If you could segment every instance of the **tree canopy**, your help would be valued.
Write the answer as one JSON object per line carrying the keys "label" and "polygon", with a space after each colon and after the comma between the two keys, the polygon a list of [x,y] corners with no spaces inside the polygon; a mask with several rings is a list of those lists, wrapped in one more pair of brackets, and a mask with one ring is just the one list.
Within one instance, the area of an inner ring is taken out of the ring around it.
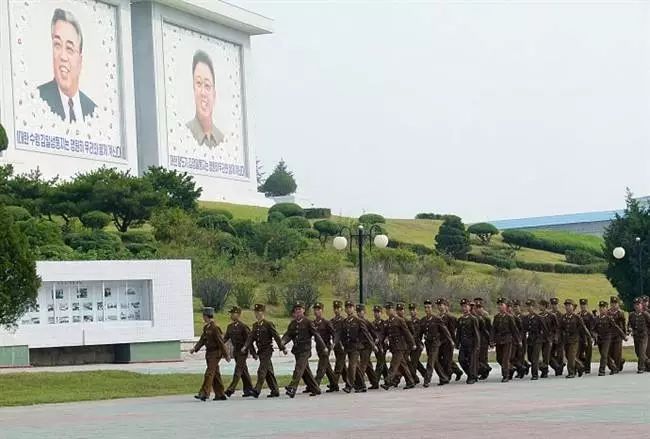
{"label": "tree canopy", "polygon": [[476,235],[482,243],[486,245],[490,243],[491,237],[499,234],[498,229],[493,225],[489,223],[476,223],[468,227],[467,231],[471,234]]}
{"label": "tree canopy", "polygon": [[440,227],[439,231],[435,238],[436,248],[440,253],[451,256],[456,259],[465,259],[471,248],[468,234],[462,221],[459,217],[451,215],[445,219]]}
{"label": "tree canopy", "polygon": [[285,162],[282,159],[276,166],[274,170],[259,188],[259,190],[267,196],[283,196],[295,193],[297,189],[297,185],[294,177],[293,172],[289,171]]}

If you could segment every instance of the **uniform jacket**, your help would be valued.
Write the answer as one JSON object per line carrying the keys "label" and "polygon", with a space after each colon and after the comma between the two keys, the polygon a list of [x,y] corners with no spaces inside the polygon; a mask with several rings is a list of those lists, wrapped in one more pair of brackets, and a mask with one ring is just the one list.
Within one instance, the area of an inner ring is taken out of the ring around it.
{"label": "uniform jacket", "polygon": [[353,352],[363,349],[364,343],[370,343],[370,346],[374,346],[374,341],[368,330],[366,323],[356,316],[352,315],[344,319],[342,324],[336,334],[335,344],[340,341],[342,344],[345,352]]}
{"label": "uniform jacket", "polygon": [[285,333],[282,338],[282,342],[286,345],[291,340],[293,344],[291,352],[294,354],[298,354],[307,352],[311,353],[312,343],[312,337],[316,342],[317,350],[325,350],[326,348],[325,344],[315,327],[312,321],[304,317],[299,320],[295,319],[290,322],[286,332]]}
{"label": "uniform jacket", "polygon": [[[240,353],[241,349],[246,346],[247,340],[250,333],[250,329],[247,325],[240,321],[236,321],[229,324],[226,330],[224,337],[224,342],[231,341],[235,354]],[[255,351],[252,347],[250,354],[255,355]]]}
{"label": "uniform jacket", "polygon": [[373,334],[372,334],[377,342],[377,348],[381,351],[383,351],[385,329],[386,325],[386,321],[380,318],[376,319],[372,322]]}
{"label": "uniform jacket", "polygon": [[220,328],[216,324],[213,320],[211,320],[204,325],[201,337],[195,345],[194,347],[194,351],[199,351],[204,345],[206,348],[206,355],[216,355],[219,357],[225,357],[227,352]]}
{"label": "uniform jacket", "polygon": [[[342,326],[344,321],[344,317],[340,316],[334,316],[330,321],[333,327],[335,336],[342,328]],[[334,350],[338,352],[342,352],[343,348],[340,340],[339,339],[337,343],[333,343],[334,345]]]}
{"label": "uniform jacket", "polygon": [[315,318],[313,322],[315,327],[322,339],[328,349],[331,349],[333,338],[334,340],[335,332],[334,327],[331,322],[323,318]]}
{"label": "uniform jacket", "polygon": [[494,344],[501,344],[519,342],[520,336],[515,319],[512,315],[504,313],[499,313],[494,316],[490,340]]}
{"label": "uniform jacket", "polygon": [[250,351],[253,347],[253,342],[256,342],[258,353],[267,353],[273,351],[273,341],[274,339],[280,351],[285,349],[284,345],[273,323],[264,319],[254,323],[246,341],[246,348]]}
{"label": "uniform jacket", "polygon": [[636,311],[629,314],[628,329],[631,330],[633,337],[637,338],[641,338],[648,335],[650,328],[650,315],[647,311],[637,312]]}
{"label": "uniform jacket", "polygon": [[593,330],[593,334],[597,337],[597,341],[600,342],[612,339],[613,334],[617,334],[618,337],[623,338],[626,336],[622,328],[618,327],[612,316],[607,313],[605,314],[600,314],[595,317]]}
{"label": "uniform jacket", "polygon": [[391,316],[386,321],[385,338],[388,342],[391,352],[402,351],[410,351],[415,344],[415,340],[410,331],[405,321],[398,316]]}
{"label": "uniform jacket", "polygon": [[590,312],[588,311],[581,311],[580,310],[579,315],[582,319],[587,329],[590,333],[593,331],[596,317]]}
{"label": "uniform jacket", "polygon": [[532,344],[537,343],[543,343],[549,339],[549,331],[546,319],[540,315],[535,313],[528,313],[522,317],[522,325],[527,337],[527,342]]}
{"label": "uniform jacket", "polygon": [[581,337],[589,338],[591,337],[589,332],[580,316],[574,313],[567,313],[562,315],[560,322],[560,326],[562,338],[562,342],[566,344],[577,343]]}
{"label": "uniform jacket", "polygon": [[[447,328],[450,334],[456,335],[456,329],[457,321],[456,317],[451,315],[447,313],[442,313],[440,317]],[[445,343],[445,340],[442,340],[443,344]]]}
{"label": "uniform jacket", "polygon": [[418,335],[419,339],[424,338],[424,342],[426,346],[440,346],[444,341],[453,342],[453,338],[443,321],[440,317],[433,315],[429,316],[426,316],[420,319],[420,334]]}
{"label": "uniform jacket", "polygon": [[552,343],[559,340],[559,321],[557,315],[546,311],[544,311],[539,313],[539,316],[545,320],[547,331],[548,329],[547,336],[547,341]]}
{"label": "uniform jacket", "polygon": [[457,320],[456,343],[457,346],[469,346],[471,345],[477,347],[480,345],[480,336],[478,319],[474,316],[470,314],[463,314]]}
{"label": "uniform jacket", "polygon": [[[610,310],[609,313],[613,319],[617,326],[623,330],[626,328],[626,322],[625,315],[623,311],[619,309],[620,310]],[[615,330],[612,334],[613,339],[614,338],[619,338],[620,334],[616,331]]]}
{"label": "uniform jacket", "polygon": [[422,347],[422,339],[420,335],[421,319],[410,317],[412,318],[407,319],[406,321],[410,331],[414,338],[417,346],[420,348]]}

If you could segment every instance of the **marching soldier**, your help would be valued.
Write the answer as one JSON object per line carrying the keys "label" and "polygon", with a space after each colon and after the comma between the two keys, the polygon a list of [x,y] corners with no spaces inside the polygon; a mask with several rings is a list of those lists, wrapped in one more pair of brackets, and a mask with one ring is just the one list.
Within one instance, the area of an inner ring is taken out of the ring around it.
{"label": "marching soldier", "polygon": [[526,334],[527,346],[527,354],[528,360],[531,366],[531,380],[538,380],[539,376],[540,362],[540,355],[543,345],[548,342],[548,330],[545,318],[539,315],[535,311],[535,300],[529,299],[525,302],[528,309],[527,315],[522,316],[522,324],[523,330]]}
{"label": "marching soldier", "polygon": [[459,362],[467,375],[467,384],[475,384],[478,378],[478,353],[480,346],[480,337],[478,319],[470,313],[470,305],[468,299],[461,299],[460,303],[462,312],[461,316],[457,321],[456,344],[459,348]]}
{"label": "marching soldier", "polygon": [[424,344],[427,354],[427,363],[423,386],[427,388],[430,384],[434,369],[439,377],[439,385],[449,384],[450,378],[446,373],[440,362],[438,353],[443,340],[451,345],[453,350],[454,340],[441,318],[433,314],[433,306],[431,300],[424,300],[425,317],[420,320],[420,333],[416,338],[420,339],[424,338]]}
{"label": "marching soldier", "polygon": [[313,305],[314,315],[314,326],[323,340],[327,351],[323,350],[317,350],[317,354],[319,359],[315,380],[319,386],[324,376],[327,376],[329,383],[328,388],[325,392],[334,392],[339,390],[338,383],[329,359],[329,353],[332,347],[332,341],[335,335],[335,331],[333,326],[330,321],[326,320],[323,316],[323,304],[318,302]]}
{"label": "marching soldier", "polygon": [[525,332],[523,331],[521,318],[522,316],[520,305],[520,301],[514,298],[511,303],[511,313],[515,319],[516,325],[521,337],[521,344],[513,345],[513,349],[512,364],[514,367],[510,377],[512,379],[513,372],[516,370],[518,378],[522,379],[528,373],[530,365],[527,363],[525,358],[527,350]]}
{"label": "marching soldier", "polygon": [[363,339],[366,339],[372,346],[373,340],[367,329],[365,324],[354,314],[355,310],[355,304],[348,300],[345,304],[345,311],[347,315],[335,337],[335,344],[341,342],[346,356],[348,360],[346,376],[346,385],[343,390],[349,394],[355,387],[355,393],[366,391],[365,387],[360,387],[355,385],[360,359],[360,351],[362,348]]}
{"label": "marching soldier", "polygon": [[[456,375],[455,381],[459,381],[463,374],[462,370],[458,366],[453,358],[454,348],[453,343],[449,344],[444,339],[439,350],[440,361],[444,368],[446,376],[451,377],[452,373]],[[436,299],[436,302],[440,315],[450,334],[456,334],[457,319],[449,313],[449,302],[443,298]]]}
{"label": "marching soldier", "polygon": [[568,374],[565,378],[575,378],[576,370],[580,378],[583,374],[584,366],[581,361],[577,358],[578,347],[581,337],[584,337],[589,343],[593,342],[592,338],[581,317],[574,312],[574,301],[568,298],[564,303],[566,312],[562,317],[560,325],[562,336],[562,343],[564,347],[566,358],[566,362]]}
{"label": "marching soldier", "polygon": [[418,371],[424,380],[426,377],[427,373],[426,369],[420,360],[424,347],[421,338],[417,338],[420,333],[420,320],[417,316],[417,306],[414,302],[409,304],[410,319],[405,319],[409,328],[415,339],[417,348],[409,353],[409,362],[410,370],[416,384],[419,383],[419,379],[417,375]]}
{"label": "marching soldier", "polygon": [[556,315],[548,312],[549,301],[543,299],[539,301],[539,316],[544,320],[547,331],[542,343],[541,349],[542,359],[540,366],[541,378],[548,378],[549,366],[551,363],[552,347],[557,335],[559,324]]}
{"label": "marching soldier", "polygon": [[[622,349],[623,347],[622,342],[623,340],[618,333],[614,333],[611,340],[609,355],[614,361],[619,371],[623,371],[623,366],[625,362],[622,355]],[[610,309],[609,311],[617,326],[624,330],[627,326],[624,312],[620,309],[618,297],[614,296],[610,296]]]}
{"label": "marching soldier", "polygon": [[[581,337],[579,345],[578,356],[579,360],[584,364],[584,374],[590,374],[591,370],[592,354],[592,349],[593,343],[588,341],[585,337]],[[581,317],[590,335],[593,330],[596,317],[588,310],[588,300],[583,298],[579,300],[580,308],[579,316]]]}
{"label": "marching soldier", "polygon": [[257,344],[257,354],[259,358],[259,364],[257,374],[257,378],[255,386],[251,393],[255,398],[259,397],[263,385],[265,380],[270,391],[268,398],[279,397],[279,390],[271,359],[273,351],[273,341],[275,340],[279,350],[286,355],[287,351],[273,323],[265,319],[265,305],[261,304],[254,304],[254,312],[256,321],[253,325],[245,345],[241,350],[242,354],[253,350],[253,343]]}
{"label": "marching soldier", "polygon": [[[241,310],[237,305],[230,309],[230,314],[232,322],[228,326],[224,338],[225,343],[230,342],[233,347],[233,356],[235,360],[235,367],[232,380],[225,393],[227,397],[233,396],[240,379],[243,384],[243,397],[253,396],[253,386],[246,361],[249,354],[241,352],[247,341],[250,332],[250,328],[240,320]],[[252,347],[250,353],[253,358],[257,359],[256,351]]]}
{"label": "marching soldier", "polygon": [[286,388],[286,394],[291,398],[295,397],[298,384],[302,378],[311,396],[315,396],[321,393],[319,386],[316,382],[309,366],[309,358],[311,357],[312,343],[312,337],[316,342],[317,350],[324,352],[329,352],[324,342],[312,322],[304,316],[304,304],[301,302],[296,302],[292,310],[293,318],[282,338],[282,343],[286,345],[291,340],[293,344],[291,353],[295,355],[295,366],[291,382]]}
{"label": "marching soldier", "polygon": [[388,373],[388,368],[386,363],[386,359],[384,343],[385,322],[381,317],[382,307],[378,305],[373,306],[374,320],[372,323],[374,337],[377,342],[376,344],[377,350],[375,353],[376,360],[375,373],[378,380],[382,377],[386,380]]}
{"label": "marching soldier", "polygon": [[[650,312],[650,301],[649,297],[644,295],[641,299],[642,299],[643,307],[644,311],[646,311]],[[650,371],[650,333],[649,335],[649,339],[648,346],[646,352],[647,364],[646,371]]]}
{"label": "marching soldier", "polygon": [[[336,388],[338,388],[339,379],[342,379],[345,384],[347,381],[347,371],[345,362],[346,354],[341,343],[334,344],[335,365],[334,368],[334,381],[336,385]],[[333,311],[335,315],[330,321],[334,329],[335,334],[341,330],[345,318],[341,314],[342,302],[338,300],[333,300]],[[336,391],[334,390],[329,390],[325,392]]]}
{"label": "marching soldier", "polygon": [[404,376],[406,381],[405,389],[412,389],[415,385],[408,367],[404,367],[406,358],[411,350],[416,348],[414,339],[405,321],[396,315],[392,302],[387,302],[384,307],[388,317],[385,328],[385,335],[384,339],[388,342],[388,346],[392,356],[390,364],[388,377],[381,387],[387,390],[392,386],[398,387],[400,374]]}
{"label": "marching soldier", "polygon": [[550,299],[551,311],[549,312],[555,316],[557,321],[556,332],[552,346],[550,361],[550,365],[554,370],[555,376],[559,376],[563,375],[564,365],[565,367],[564,358],[564,349],[561,343],[560,325],[562,314],[559,309],[559,299],[554,297]]}
{"label": "marching soldier", "polygon": [[510,363],[512,347],[514,343],[519,343],[520,338],[514,317],[507,313],[507,306],[506,299],[498,297],[497,302],[499,309],[499,313],[494,316],[490,341],[491,346],[495,346],[496,350],[497,360],[501,367],[502,371],[502,382],[506,382],[510,381]]}
{"label": "marching soldier", "polygon": [[[366,389],[365,376],[367,376],[370,383],[371,384],[370,389],[378,389],[379,387],[378,378],[372,365],[371,358],[372,351],[377,351],[375,344],[364,337],[361,341],[361,348],[359,352],[359,365],[357,373],[357,388],[361,388],[362,393]],[[361,304],[356,305],[357,316],[361,321],[370,335],[372,340],[377,341],[373,336],[373,325],[365,317],[365,305]]]}
{"label": "marching soldier", "polygon": [[201,337],[196,344],[189,352],[192,354],[198,351],[204,346],[206,347],[206,352],[205,356],[207,365],[202,386],[195,398],[205,402],[210,395],[212,389],[215,394],[214,400],[226,400],[227,398],[224,393],[224,389],[219,368],[219,360],[224,357],[226,361],[230,361],[225,344],[221,335],[221,331],[214,321],[214,309],[209,307],[203,308],[203,319],[205,323]]}
{"label": "marching soldier", "polygon": [[595,319],[593,333],[595,337],[595,342],[599,348],[600,360],[598,376],[604,376],[606,373],[606,365],[610,370],[610,376],[619,372],[618,368],[611,356],[609,354],[611,344],[611,340],[614,334],[626,339],[626,335],[622,328],[619,327],[609,313],[608,306],[608,302],[604,301],[599,301],[599,314]]}
{"label": "marching soldier", "polygon": [[476,316],[479,320],[479,329],[481,337],[479,352],[479,369],[478,367],[479,380],[484,380],[488,378],[489,374],[492,369],[488,361],[489,342],[492,323],[488,313],[483,306],[483,299],[479,297],[474,299],[475,306],[474,311]]}
{"label": "marching soldier", "polygon": [[638,361],[637,373],[642,373],[647,370],[648,360],[646,355],[648,343],[648,333],[650,329],[650,313],[644,310],[643,303],[641,298],[634,298],[634,312],[629,314],[628,321],[628,332],[631,332],[633,337],[635,351]]}

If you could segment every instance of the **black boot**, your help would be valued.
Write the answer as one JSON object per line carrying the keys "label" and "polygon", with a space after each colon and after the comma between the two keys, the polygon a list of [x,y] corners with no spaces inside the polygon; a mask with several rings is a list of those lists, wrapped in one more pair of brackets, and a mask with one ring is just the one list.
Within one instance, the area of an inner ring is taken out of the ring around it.
{"label": "black boot", "polygon": [[204,402],[208,399],[207,398],[206,396],[197,394],[198,395],[194,395],[194,398],[200,400]]}

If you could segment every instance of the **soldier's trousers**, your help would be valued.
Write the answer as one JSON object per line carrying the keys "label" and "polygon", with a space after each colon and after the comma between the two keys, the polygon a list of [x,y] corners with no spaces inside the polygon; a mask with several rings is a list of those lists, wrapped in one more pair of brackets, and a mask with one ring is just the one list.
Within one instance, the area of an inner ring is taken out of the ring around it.
{"label": "soldier's trousers", "polygon": [[439,349],[439,357],[446,376],[451,377],[452,374],[458,374],[463,373],[453,359],[453,354],[454,350],[453,345],[447,342],[443,342]]}
{"label": "soldier's trousers", "polygon": [[513,344],[511,354],[511,366],[517,369],[518,371],[526,367],[525,360],[525,345],[522,343],[521,345],[517,344]]}
{"label": "soldier's trousers", "polygon": [[489,365],[488,357],[489,347],[489,339],[486,337],[481,337],[481,341],[479,349],[479,374],[487,377],[492,368]]}
{"label": "soldier's trousers", "polygon": [[347,370],[345,362],[346,356],[345,352],[343,348],[337,345],[334,349],[335,359],[334,374],[335,384],[338,385],[340,379],[342,379],[344,383],[347,383]]}
{"label": "soldier's trousers", "polygon": [[418,380],[417,375],[418,371],[423,378],[423,380],[426,376],[426,369],[420,361],[421,355],[423,351],[423,347],[418,346],[417,348],[409,353],[409,365],[411,374],[414,380]]}
{"label": "soldier's trousers", "polygon": [[646,365],[646,371],[650,372],[650,337],[649,339],[648,346],[646,350],[646,360],[647,358]]}
{"label": "soldier's trousers", "polygon": [[634,336],[634,346],[638,361],[638,371],[645,371],[647,364],[647,358],[646,354],[648,345],[648,338],[647,334],[642,336]]}
{"label": "soldier's trousers", "polygon": [[552,368],[557,371],[557,375],[561,375],[563,373],[564,365],[564,348],[561,342],[553,342],[551,350],[551,354],[549,363]]}
{"label": "soldier's trousers", "polygon": [[599,337],[598,344],[599,351],[600,355],[599,373],[606,373],[606,367],[609,367],[610,371],[618,371],[618,369],[610,355],[611,341],[609,338],[603,339]]}
{"label": "soldier's trousers", "polygon": [[527,346],[527,355],[528,361],[531,366],[531,375],[536,378],[539,374],[540,364],[540,354],[542,350],[543,343],[539,342],[533,342],[528,339]]}
{"label": "soldier's trousers", "polygon": [[295,366],[291,381],[288,387],[296,390],[302,378],[308,390],[315,391],[319,391],[319,387],[315,380],[313,375],[309,366],[309,359],[311,355],[311,350],[306,352],[303,352],[294,354],[295,358]]}
{"label": "soldier's trousers", "polygon": [[355,387],[355,382],[357,375],[357,371],[359,367],[360,357],[360,353],[356,349],[345,353],[347,357],[348,361],[345,379],[346,387],[351,388]]}
{"label": "soldier's trousers", "polygon": [[[540,370],[545,373],[547,373],[551,359],[552,345],[552,341],[544,341],[541,346],[541,357]],[[533,362],[532,361],[529,357],[529,361]]]}
{"label": "soldier's trousers", "polygon": [[566,357],[566,364],[569,377],[576,374],[576,370],[581,371],[585,369],[582,363],[577,357],[579,342],[575,341],[576,342],[568,342],[564,344],[564,350]]}
{"label": "soldier's trousers", "polygon": [[586,372],[591,372],[592,352],[592,344],[585,337],[581,337],[579,344],[579,348],[578,357],[584,366]]}
{"label": "soldier's trousers", "polygon": [[334,372],[330,363],[329,354],[329,350],[327,354],[323,351],[318,351],[317,353],[319,358],[315,380],[319,386],[320,385],[324,376],[327,376],[329,383],[330,388],[334,387],[338,387],[338,383]]}
{"label": "soldier's trousers", "polygon": [[237,387],[241,378],[243,385],[243,390],[247,391],[253,388],[253,386],[247,365],[246,361],[249,354],[242,354],[239,349],[235,349],[235,352],[240,352],[235,354],[235,367],[232,380],[229,386],[227,390],[234,391]]}
{"label": "soldier's trousers", "polygon": [[478,379],[478,346],[473,343],[465,343],[461,342],[459,349],[459,357],[458,355],[459,362],[462,368],[467,375],[468,380],[474,380]]}
{"label": "soldier's trousers", "polygon": [[218,352],[206,352],[206,369],[203,382],[198,395],[209,397],[211,392],[214,391],[216,397],[224,397],[224,388],[219,368],[219,362],[221,357]]}
{"label": "soldier's trousers", "polygon": [[357,371],[356,388],[365,388],[365,376],[367,376],[371,386],[378,386],[378,377],[372,367],[371,358],[372,349],[367,348],[359,351],[359,365]]}
{"label": "soldier's trousers", "polygon": [[386,356],[385,351],[382,350],[374,354],[376,359],[375,371],[378,381],[381,376],[386,380],[388,373],[388,367],[386,363]]}
{"label": "soldier's trousers", "polygon": [[278,393],[279,391],[277,381],[274,372],[273,365],[271,360],[272,356],[272,351],[262,351],[258,353],[259,361],[259,365],[257,373],[257,378],[255,386],[255,390],[259,393],[262,389],[265,380],[269,389],[273,393]]}
{"label": "soldier's trousers", "polygon": [[430,383],[432,378],[433,373],[434,369],[438,377],[440,383],[447,383],[450,381],[450,377],[446,373],[439,359],[439,349],[440,345],[437,343],[428,343],[426,346],[427,358],[426,375],[424,379],[424,383]]}
{"label": "soldier's trousers", "polygon": [[610,347],[609,356],[613,361],[619,371],[622,370],[623,364],[624,362],[622,358],[622,338],[618,336],[614,336],[611,340]]}
{"label": "soldier's trousers", "polygon": [[504,343],[496,344],[496,353],[497,361],[501,367],[502,371],[502,377],[505,378],[509,377],[510,370],[511,364],[510,365],[512,347],[512,343],[510,342],[508,343]]}
{"label": "soldier's trousers", "polygon": [[397,385],[399,382],[401,376],[403,375],[406,381],[407,385],[414,384],[414,382],[408,367],[404,367],[406,363],[405,359],[409,356],[407,351],[391,351],[392,355],[387,379],[384,381],[388,384],[392,384]]}

